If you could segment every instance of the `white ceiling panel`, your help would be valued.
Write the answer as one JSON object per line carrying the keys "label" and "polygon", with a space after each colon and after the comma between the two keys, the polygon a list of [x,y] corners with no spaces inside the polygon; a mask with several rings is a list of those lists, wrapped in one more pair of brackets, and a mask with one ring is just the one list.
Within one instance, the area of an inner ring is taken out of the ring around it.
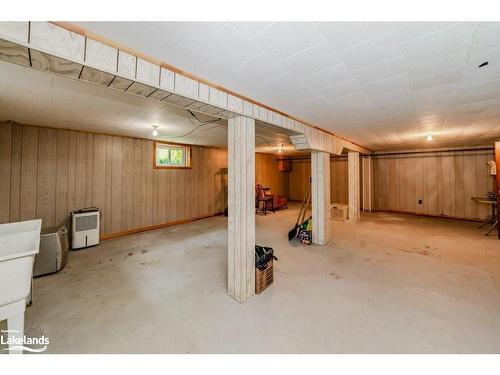
{"label": "white ceiling panel", "polygon": [[[198,52],[209,57],[212,60],[218,63],[222,66],[226,66],[230,67],[239,64],[256,56],[263,50],[241,34],[234,28],[230,25],[226,24],[219,29],[209,38],[208,38],[198,50]],[[232,52],[227,55],[228,46]]]}
{"label": "white ceiling panel", "polygon": [[353,70],[369,66],[379,62],[400,56],[402,53],[400,42],[400,36],[398,31],[392,31],[349,48],[339,51],[339,54],[341,58],[348,67]]}
{"label": "white ceiling panel", "polygon": [[250,39],[259,46],[279,59],[284,60],[324,41],[322,34],[310,23],[298,22],[283,22],[281,23],[275,23],[265,28]]}
{"label": "white ceiling panel", "polygon": [[[500,137],[498,101],[500,90],[500,23],[460,22],[332,22],[321,23],[301,22],[156,22],[82,22],[80,26],[208,80],[310,122],[375,150],[397,147],[434,147],[485,143]],[[118,126],[116,117],[102,112],[95,118],[108,126]],[[29,104],[39,109],[53,104],[50,98],[44,98],[39,102]],[[436,133],[432,143],[425,141],[425,133],[431,130]],[[10,111],[25,99],[5,104]],[[60,120],[60,116],[50,113],[43,115]],[[489,65],[479,68],[480,64],[487,61]]]}
{"label": "white ceiling panel", "polygon": [[305,74],[315,73],[337,64],[342,63],[333,47],[328,42],[323,42],[289,58],[284,61],[285,65],[295,72],[302,76]]}

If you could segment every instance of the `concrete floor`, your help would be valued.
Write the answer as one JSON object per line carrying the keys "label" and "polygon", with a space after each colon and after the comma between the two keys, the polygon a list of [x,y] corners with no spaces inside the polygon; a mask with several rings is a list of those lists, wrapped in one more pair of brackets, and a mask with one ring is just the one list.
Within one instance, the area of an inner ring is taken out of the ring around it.
{"label": "concrete floor", "polygon": [[266,291],[243,304],[237,303],[226,295],[226,270],[227,218],[219,217],[107,241],[94,248],[70,253],[68,265],[61,273],[34,279],[34,305],[26,311],[26,330],[28,335],[36,336],[44,333],[51,341],[47,352],[58,353],[500,353],[500,243],[493,236],[486,238],[476,223],[382,213],[364,214],[359,224],[334,222],[334,242],[326,247],[289,244],[285,236],[297,216],[297,207],[257,218],[257,243],[274,247],[279,260],[275,265],[275,283]]}

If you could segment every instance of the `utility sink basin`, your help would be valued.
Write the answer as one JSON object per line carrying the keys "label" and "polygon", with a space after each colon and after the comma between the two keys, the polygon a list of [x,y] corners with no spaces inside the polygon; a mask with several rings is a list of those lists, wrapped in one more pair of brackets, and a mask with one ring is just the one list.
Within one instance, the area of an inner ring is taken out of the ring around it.
{"label": "utility sink basin", "polygon": [[[0,224],[0,320],[7,319],[9,342],[13,342],[24,336],[24,314],[26,306],[26,299],[30,292],[32,279],[34,259],[39,250],[40,236],[42,220],[34,220],[4,224]],[[9,345],[9,353],[22,353],[22,349],[12,347],[20,345]]]}

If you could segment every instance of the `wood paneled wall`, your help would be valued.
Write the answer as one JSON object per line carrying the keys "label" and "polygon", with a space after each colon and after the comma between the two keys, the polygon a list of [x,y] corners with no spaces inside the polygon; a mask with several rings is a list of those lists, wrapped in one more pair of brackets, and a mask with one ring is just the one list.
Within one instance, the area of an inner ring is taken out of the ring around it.
{"label": "wood paneled wall", "polygon": [[[487,162],[494,159],[493,150],[457,151],[416,153],[386,156],[374,156],[372,168],[373,184],[373,205],[375,210],[403,212],[470,219],[484,219],[490,214],[491,206],[478,204],[470,199],[474,196],[483,196],[488,192],[495,192],[494,179],[490,174]],[[331,173],[331,201],[339,203],[348,203],[347,166],[347,159],[343,157],[330,159]],[[306,191],[311,171],[310,160],[293,160],[293,170],[290,174],[290,199],[302,200]],[[422,204],[417,203],[421,198]]]}
{"label": "wood paneled wall", "polygon": [[192,169],[177,170],[153,169],[153,142],[148,140],[40,127],[0,123],[0,223],[38,218],[42,218],[44,227],[59,225],[68,225],[70,211],[89,206],[98,206],[102,211],[101,236],[106,237],[114,234],[167,223],[209,216],[223,211],[227,201],[227,150],[196,146],[192,146]]}
{"label": "wood paneled wall", "polygon": [[[470,199],[474,196],[483,196],[488,192],[494,191],[494,179],[489,174],[489,169],[487,162],[494,159],[492,150],[476,151],[456,151],[420,153],[374,157],[373,165],[374,187],[374,205],[376,210],[395,211],[470,219],[486,218],[492,207],[476,203]],[[421,198],[422,204],[417,203]]]}
{"label": "wood paneled wall", "polygon": [[[331,202],[348,204],[348,191],[347,168],[347,157],[336,157],[334,158],[330,158],[330,190]],[[310,159],[293,160],[292,172],[289,173],[289,198],[292,200],[302,201],[307,191],[310,175],[311,177],[311,164]]]}
{"label": "wood paneled wall", "polygon": [[270,187],[272,192],[276,194],[288,197],[289,193],[288,188],[289,184],[288,180],[289,176],[289,172],[279,172],[277,157],[273,155],[258,153],[257,152],[255,162],[256,168],[255,181],[265,187]]}

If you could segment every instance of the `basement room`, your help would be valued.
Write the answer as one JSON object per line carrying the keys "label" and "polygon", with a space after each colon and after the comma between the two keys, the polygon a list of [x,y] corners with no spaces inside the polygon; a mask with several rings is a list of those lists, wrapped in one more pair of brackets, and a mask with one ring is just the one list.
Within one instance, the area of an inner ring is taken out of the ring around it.
{"label": "basement room", "polygon": [[28,21],[0,21],[0,353],[109,354],[373,354],[500,353],[500,291],[499,176],[496,169],[500,159],[500,22],[186,22]]}

